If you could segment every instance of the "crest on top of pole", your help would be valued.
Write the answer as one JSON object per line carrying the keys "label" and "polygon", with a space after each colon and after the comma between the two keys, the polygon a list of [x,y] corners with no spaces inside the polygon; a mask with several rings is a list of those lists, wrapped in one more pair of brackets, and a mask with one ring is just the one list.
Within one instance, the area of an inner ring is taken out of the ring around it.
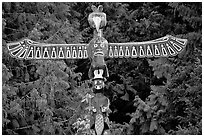
{"label": "crest on top of pole", "polygon": [[92,5],[91,8],[93,12],[102,12],[103,10],[103,6],[101,5],[98,6],[98,8],[94,5]]}

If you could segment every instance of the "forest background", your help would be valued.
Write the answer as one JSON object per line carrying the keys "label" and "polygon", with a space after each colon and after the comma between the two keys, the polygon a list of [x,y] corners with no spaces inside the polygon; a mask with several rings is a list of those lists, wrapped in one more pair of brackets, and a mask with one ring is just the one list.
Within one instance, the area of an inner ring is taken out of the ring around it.
{"label": "forest background", "polygon": [[151,40],[162,37],[168,34],[176,37],[188,39],[188,43],[185,51],[181,54],[177,56],[168,58],[136,59],[106,59],[110,77],[107,82],[105,95],[110,99],[110,130],[112,134],[135,134],[139,135],[146,134],[179,134],[202,134],[202,24],[202,2],[180,3],[143,2],[123,3],[113,2],[76,3],[72,2],[66,3],[33,3],[17,3],[4,2],[2,5],[2,111],[2,134],[80,134],[73,125],[83,112],[83,110],[80,106],[82,97],[88,91],[83,84],[78,86],[81,81],[88,80],[87,74],[90,64],[89,59],[79,60],[60,60],[36,61],[20,60],[10,57],[5,43],[21,40],[19,39],[28,38],[38,42],[55,43],[88,43],[92,38],[93,34],[93,30],[88,23],[87,18],[91,10],[91,5],[103,5],[104,11],[107,15],[107,25],[104,31],[104,37],[110,42],[137,42]]}

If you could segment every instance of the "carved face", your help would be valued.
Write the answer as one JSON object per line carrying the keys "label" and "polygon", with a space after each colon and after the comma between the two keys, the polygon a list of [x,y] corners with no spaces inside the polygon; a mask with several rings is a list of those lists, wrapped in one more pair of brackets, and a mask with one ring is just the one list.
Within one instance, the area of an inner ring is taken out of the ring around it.
{"label": "carved face", "polygon": [[95,37],[97,38],[93,38],[90,42],[87,49],[88,51],[88,56],[93,59],[95,55],[96,56],[106,56],[108,52],[108,43],[106,39],[102,37]]}
{"label": "carved face", "polygon": [[103,88],[104,86],[104,81],[100,79],[96,79],[98,80],[94,80],[93,83],[95,89],[99,90]]}
{"label": "carved face", "polygon": [[103,69],[98,69],[100,70],[95,70],[94,72],[94,76],[93,80],[94,78],[93,82],[94,88],[98,90],[102,89],[104,87],[104,83],[103,74],[104,73]]}

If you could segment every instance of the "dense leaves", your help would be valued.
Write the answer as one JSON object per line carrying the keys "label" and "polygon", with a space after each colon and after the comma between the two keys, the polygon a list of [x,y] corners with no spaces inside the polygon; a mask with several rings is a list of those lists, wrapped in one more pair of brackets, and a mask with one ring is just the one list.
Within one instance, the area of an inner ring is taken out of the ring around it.
{"label": "dense leaves", "polygon": [[201,39],[202,17],[202,3],[135,3],[102,3],[98,2],[90,3],[34,3],[4,2],[2,5],[2,92],[2,128],[3,134],[87,134],[84,116],[87,116],[82,101],[86,94],[91,92],[88,83],[81,82],[88,79],[87,74],[90,64],[90,60],[79,60],[35,61],[17,60],[9,56],[6,46],[6,42],[16,41],[26,37],[39,42],[56,43],[88,43],[91,39],[93,35],[93,30],[88,24],[87,18],[91,10],[91,4],[97,5],[102,4],[107,15],[107,25],[104,29],[104,37],[110,42],[118,42],[143,41],[155,39],[169,34],[178,37],[188,39],[188,43],[184,52],[178,56],[167,58],[137,59],[106,59],[110,77],[106,83],[106,87],[104,93],[110,100],[110,109],[111,109],[109,126],[111,134],[174,134],[195,134],[193,135],[202,134],[202,44]]}

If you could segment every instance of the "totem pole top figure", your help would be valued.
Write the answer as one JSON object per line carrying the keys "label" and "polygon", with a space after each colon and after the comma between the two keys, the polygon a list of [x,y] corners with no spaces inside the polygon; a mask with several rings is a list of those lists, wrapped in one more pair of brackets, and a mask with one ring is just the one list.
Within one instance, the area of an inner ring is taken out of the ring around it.
{"label": "totem pole top figure", "polygon": [[92,5],[92,7],[91,7],[93,11],[88,17],[88,21],[91,27],[94,28],[94,36],[92,40],[89,43],[87,47],[88,53],[89,58],[92,59],[92,65],[95,66],[100,66],[105,65],[104,58],[104,57],[108,55],[108,41],[103,37],[102,36],[102,28],[106,26],[106,15],[103,11],[102,13],[103,8],[102,5],[99,5],[98,8],[96,6]]}

